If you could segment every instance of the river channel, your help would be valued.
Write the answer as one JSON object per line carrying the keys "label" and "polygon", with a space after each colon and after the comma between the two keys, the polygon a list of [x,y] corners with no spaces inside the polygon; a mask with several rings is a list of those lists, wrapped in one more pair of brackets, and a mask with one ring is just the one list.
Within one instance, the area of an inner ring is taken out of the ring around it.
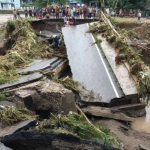
{"label": "river channel", "polygon": [[149,133],[150,133],[150,107],[146,107],[146,116],[142,117],[139,117],[135,119],[135,122],[133,122],[132,127],[133,129],[144,132]]}

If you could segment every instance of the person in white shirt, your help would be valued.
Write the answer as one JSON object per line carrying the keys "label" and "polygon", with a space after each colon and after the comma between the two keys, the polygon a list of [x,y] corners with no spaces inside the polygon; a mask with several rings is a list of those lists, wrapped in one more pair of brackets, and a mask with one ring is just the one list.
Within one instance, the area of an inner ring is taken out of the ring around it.
{"label": "person in white shirt", "polygon": [[141,16],[141,12],[142,11],[138,10],[138,19],[136,20],[140,21]]}

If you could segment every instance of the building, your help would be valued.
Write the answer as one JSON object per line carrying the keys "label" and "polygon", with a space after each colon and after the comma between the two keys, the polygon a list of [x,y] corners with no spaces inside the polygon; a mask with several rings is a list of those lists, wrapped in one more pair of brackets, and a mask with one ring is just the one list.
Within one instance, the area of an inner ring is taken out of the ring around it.
{"label": "building", "polygon": [[16,8],[20,8],[20,0],[0,0],[0,9],[11,9],[12,7],[12,6]]}
{"label": "building", "polygon": [[76,1],[72,0],[70,0],[70,6],[81,6],[82,2],[81,4],[81,0]]}

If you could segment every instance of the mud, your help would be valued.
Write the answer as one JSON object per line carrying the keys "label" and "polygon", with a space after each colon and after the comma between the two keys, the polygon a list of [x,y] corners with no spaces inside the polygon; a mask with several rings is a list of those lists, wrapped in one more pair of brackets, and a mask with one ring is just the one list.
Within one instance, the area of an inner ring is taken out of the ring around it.
{"label": "mud", "polygon": [[146,116],[142,117],[139,117],[134,120],[136,121],[132,123],[132,128],[139,131],[145,132],[150,134],[150,107],[147,107],[146,110]]}
{"label": "mud", "polygon": [[109,120],[104,119],[106,120],[102,120],[98,122],[102,125],[106,125],[110,131],[114,136],[118,138],[122,141],[124,146],[124,150],[139,150],[139,146],[140,144],[147,148],[150,148],[150,134],[134,130],[122,123],[117,121],[108,119]]}

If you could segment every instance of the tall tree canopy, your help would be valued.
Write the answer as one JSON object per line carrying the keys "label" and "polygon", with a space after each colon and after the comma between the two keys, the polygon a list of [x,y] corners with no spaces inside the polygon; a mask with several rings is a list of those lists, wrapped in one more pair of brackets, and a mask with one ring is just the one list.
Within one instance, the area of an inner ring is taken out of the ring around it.
{"label": "tall tree canopy", "polygon": [[45,6],[52,4],[54,2],[57,4],[63,5],[68,3],[70,1],[68,0],[35,0],[34,4],[37,6],[42,6],[40,7]]}
{"label": "tall tree canopy", "polygon": [[118,8],[131,9],[143,9],[146,5],[147,2],[150,1],[150,0],[105,0],[106,6],[114,8]]}
{"label": "tall tree canopy", "polygon": [[[145,4],[150,4],[150,0],[82,0],[82,3],[89,5],[89,4],[91,1],[96,2],[100,2],[102,7],[103,3],[105,6],[115,8],[133,9],[142,9],[147,5]],[[65,5],[63,4],[68,4],[70,0],[35,0],[35,4],[38,6],[46,6],[47,4],[51,4],[52,2],[56,2],[54,3]],[[22,0],[25,1],[27,0]]]}

